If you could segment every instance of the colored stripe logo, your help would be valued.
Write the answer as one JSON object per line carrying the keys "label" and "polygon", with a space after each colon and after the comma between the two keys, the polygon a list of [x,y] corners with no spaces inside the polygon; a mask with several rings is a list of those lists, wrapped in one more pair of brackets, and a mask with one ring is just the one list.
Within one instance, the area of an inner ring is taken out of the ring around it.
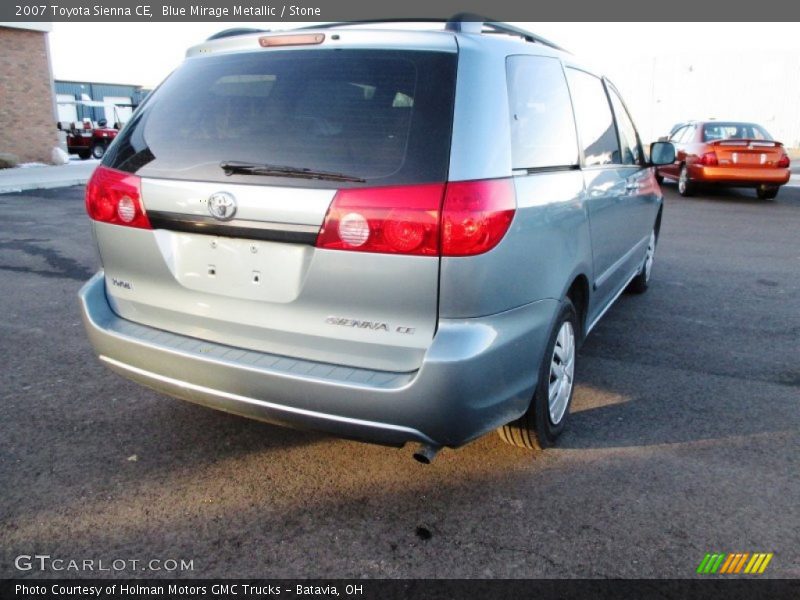
{"label": "colored stripe logo", "polygon": [[696,570],[697,574],[747,574],[754,575],[763,574],[774,555],[773,553],[706,553]]}

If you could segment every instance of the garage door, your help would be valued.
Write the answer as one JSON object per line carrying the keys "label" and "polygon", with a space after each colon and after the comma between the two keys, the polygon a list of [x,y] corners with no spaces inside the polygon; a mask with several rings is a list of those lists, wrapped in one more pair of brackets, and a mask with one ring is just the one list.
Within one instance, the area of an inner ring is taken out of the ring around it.
{"label": "garage door", "polygon": [[116,115],[115,117],[113,105],[116,104],[131,104],[131,97],[126,97],[104,96],[103,101],[106,106],[104,109],[106,118],[109,126],[113,126],[115,122],[120,121],[123,125],[129,121],[132,114],[132,108],[128,106],[116,106]]}
{"label": "garage door", "polygon": [[57,94],[57,107],[58,121],[70,123],[77,121],[77,109],[75,104],[60,104],[60,102],[75,102],[75,96],[71,94]]}

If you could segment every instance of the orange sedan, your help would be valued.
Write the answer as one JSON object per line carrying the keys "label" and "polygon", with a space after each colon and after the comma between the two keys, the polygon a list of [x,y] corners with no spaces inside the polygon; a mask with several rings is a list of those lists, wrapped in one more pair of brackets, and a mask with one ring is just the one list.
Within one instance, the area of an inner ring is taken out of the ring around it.
{"label": "orange sedan", "polygon": [[756,189],[758,199],[774,199],[781,185],[788,183],[790,176],[790,160],[781,143],[774,140],[764,128],[756,124],[740,122],[706,121],[685,123],[668,138],[676,148],[676,159],[673,164],[657,168],[657,178],[661,182],[665,178],[677,180],[679,193],[684,196],[692,195],[698,184],[712,184],[736,187],[751,187]]}

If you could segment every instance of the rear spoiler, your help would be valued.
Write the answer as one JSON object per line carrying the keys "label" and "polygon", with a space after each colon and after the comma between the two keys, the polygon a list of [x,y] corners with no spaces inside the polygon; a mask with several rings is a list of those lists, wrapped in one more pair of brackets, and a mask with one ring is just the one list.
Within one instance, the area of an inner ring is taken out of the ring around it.
{"label": "rear spoiler", "polygon": [[739,146],[762,147],[775,148],[784,146],[781,142],[769,140],[760,140],[748,138],[738,138],[734,139],[717,140],[709,143],[714,146]]}

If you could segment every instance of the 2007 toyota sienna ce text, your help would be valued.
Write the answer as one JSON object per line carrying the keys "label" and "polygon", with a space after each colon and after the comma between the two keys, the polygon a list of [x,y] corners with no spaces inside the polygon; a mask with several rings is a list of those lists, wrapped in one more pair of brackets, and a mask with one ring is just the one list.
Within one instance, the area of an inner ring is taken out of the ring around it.
{"label": "2007 toyota sienna ce text", "polygon": [[185,62],[148,97],[113,143],[87,186],[86,202],[103,268],[80,292],[85,326],[100,360],[117,373],[166,394],[247,417],[385,444],[421,443],[416,458],[425,462],[442,446],[457,447],[495,428],[508,443],[530,448],[550,446],[563,429],[573,392],[576,348],[622,291],[647,289],[661,222],[662,197],[652,165],[672,163],[674,150],[669,143],[654,143],[647,158],[632,120],[616,89],[548,41],[504,24],[451,20],[438,30],[378,29],[340,25],[276,33],[227,32],[189,49]]}

